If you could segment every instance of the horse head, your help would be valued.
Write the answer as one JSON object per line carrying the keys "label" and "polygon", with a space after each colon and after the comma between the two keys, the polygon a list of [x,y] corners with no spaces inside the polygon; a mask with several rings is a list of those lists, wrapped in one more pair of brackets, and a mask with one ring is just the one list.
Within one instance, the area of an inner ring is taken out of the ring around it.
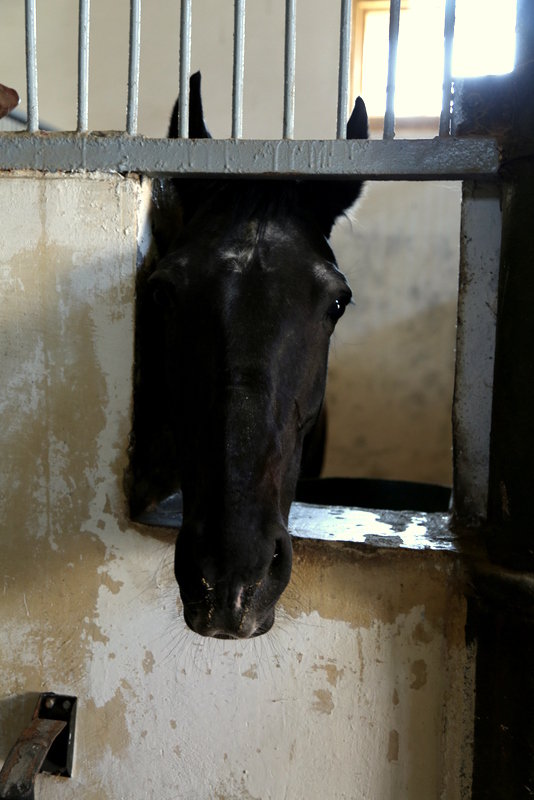
{"label": "horse head", "polygon": [[[264,633],[273,625],[276,603],[290,579],[292,554],[287,522],[299,475],[304,441],[318,421],[323,407],[330,336],[351,298],[350,288],[337,266],[328,239],[335,220],[355,201],[361,190],[361,182],[181,178],[174,181],[184,222],[179,234],[146,283],[163,357],[165,407],[169,409],[165,431],[172,444],[172,474],[179,480],[183,496],[183,522],[175,547],[175,570],[188,626],[201,635],[223,638],[247,638]],[[199,73],[190,82],[190,137],[209,137],[202,113]],[[359,97],[347,126],[348,138],[367,138],[367,114]],[[177,105],[172,115],[169,136],[177,135]]]}

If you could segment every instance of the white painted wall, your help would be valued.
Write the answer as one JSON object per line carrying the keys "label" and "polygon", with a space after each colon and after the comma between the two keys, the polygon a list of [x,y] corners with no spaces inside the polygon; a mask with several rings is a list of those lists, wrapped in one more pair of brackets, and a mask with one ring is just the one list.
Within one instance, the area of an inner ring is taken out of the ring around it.
{"label": "white painted wall", "polygon": [[0,527],[2,566],[0,653],[0,759],[4,758],[30,714],[37,693],[46,689],[79,697],[75,772],[72,780],[39,777],[39,798],[84,800],[146,798],[202,800],[240,798],[281,799],[402,797],[409,800],[466,798],[470,780],[470,734],[472,723],[472,653],[465,647],[463,581],[454,554],[368,550],[327,542],[296,542],[296,568],[275,629],[266,638],[242,643],[202,640],[185,629],[172,573],[172,535],[129,524],[121,486],[130,420],[134,285],[138,235],[143,228],[144,197],[137,180],[117,177],[3,175],[0,181],[0,213],[9,234],[0,253],[2,370],[1,379]]}
{"label": "white painted wall", "polygon": [[[328,543],[296,543],[296,572],[284,600],[280,621],[270,636],[249,643],[204,642],[184,629],[172,573],[172,540],[166,533],[133,527],[127,520],[121,484],[130,422],[134,276],[144,199],[137,180],[118,177],[3,175],[0,180],[0,210],[4,233],[0,255],[1,428],[0,437],[0,607],[0,760],[31,713],[36,693],[47,690],[77,694],[80,704],[74,777],[69,780],[39,778],[39,798],[200,800],[249,798],[281,800],[469,797],[473,656],[464,643],[465,606],[462,580],[454,555],[377,552]],[[450,472],[449,423],[459,207],[457,186],[370,185],[352,223],[341,223],[334,235],[334,247],[355,291],[357,305],[340,326],[333,352],[330,395],[332,443],[327,471],[446,480]],[[310,36],[308,46],[299,49],[298,136],[332,136],[334,129],[337,11],[327,0],[312,0],[299,6],[301,34]],[[246,135],[277,136],[281,126],[281,0],[249,3],[249,61],[254,77],[247,82]],[[39,3],[41,117],[68,129],[75,125],[75,5],[64,0]],[[90,126],[97,128],[124,127],[127,1],[94,0]],[[178,3],[144,4],[140,130],[150,135],[163,132],[176,91]],[[203,69],[206,111],[215,136],[229,132],[231,3],[197,0],[193,66]],[[0,80],[24,93],[22,3],[4,0],[0,55]]]}

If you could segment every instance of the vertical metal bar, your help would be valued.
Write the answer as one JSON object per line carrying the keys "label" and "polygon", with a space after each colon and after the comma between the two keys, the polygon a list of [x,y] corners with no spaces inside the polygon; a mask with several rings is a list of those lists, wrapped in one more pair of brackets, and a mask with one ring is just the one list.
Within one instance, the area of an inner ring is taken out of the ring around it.
{"label": "vertical metal bar", "polygon": [[455,18],[455,0],[446,0],[445,11],[444,34],[444,63],[441,112],[440,116],[439,135],[444,136],[450,135],[451,108],[450,107],[452,95],[451,87],[452,71],[452,53],[454,36]]}
{"label": "vertical metal bar", "polygon": [[351,28],[351,0],[342,0],[341,5],[340,40],[339,72],[338,83],[337,131],[336,134],[338,139],[342,139],[346,138],[346,128],[348,116],[349,86],[350,50]]}
{"label": "vertical metal bar", "polygon": [[129,65],[128,86],[127,116],[126,129],[128,134],[133,135],[137,134],[138,113],[139,77],[140,55],[141,6],[141,0],[131,0],[130,11]]}
{"label": "vertical metal bar", "polygon": [[386,93],[386,107],[384,119],[383,139],[393,139],[395,134],[394,128],[395,122],[395,110],[394,112],[396,79],[397,57],[399,32],[401,0],[390,0],[389,44],[388,71]]}
{"label": "vertical metal bar", "polygon": [[179,87],[179,129],[178,133],[181,138],[187,138],[189,134],[189,79],[191,56],[191,12],[192,0],[181,0],[180,35]]}
{"label": "vertical metal bar", "polygon": [[89,28],[90,0],[79,0],[79,28],[78,51],[78,101],[77,128],[78,132],[86,132],[88,129],[88,94],[89,72]]}
{"label": "vertical metal bar", "polygon": [[26,0],[25,5],[26,63],[27,93],[27,111],[28,121],[27,126],[29,132],[36,132],[39,128],[38,95],[38,83],[36,49],[36,17],[35,0]]}
{"label": "vertical metal bar", "polygon": [[501,229],[500,186],[491,184],[479,185],[471,181],[464,181],[462,191],[460,246],[460,261],[455,380],[453,408],[454,503],[456,513],[464,517],[485,519],[487,513],[493,380],[496,332],[495,319],[496,314],[501,244]]}
{"label": "vertical metal bar", "polygon": [[284,87],[284,102],[283,135],[283,139],[292,139],[294,135],[295,90],[296,39],[296,0],[286,0],[285,35]]}
{"label": "vertical metal bar", "polygon": [[233,71],[232,119],[232,138],[242,138],[243,102],[244,66],[245,36],[245,0],[234,0],[234,48]]}

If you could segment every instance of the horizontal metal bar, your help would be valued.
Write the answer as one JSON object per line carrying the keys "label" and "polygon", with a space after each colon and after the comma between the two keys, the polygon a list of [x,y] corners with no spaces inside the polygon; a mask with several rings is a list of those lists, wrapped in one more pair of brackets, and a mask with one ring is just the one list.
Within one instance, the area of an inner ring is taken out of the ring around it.
{"label": "horizontal metal bar", "polygon": [[359,178],[363,180],[434,180],[475,178],[485,180],[497,178],[500,162],[500,151],[496,140],[489,138],[454,138],[410,140],[282,140],[152,139],[121,134],[81,135],[66,133],[32,134],[18,133],[0,133],[0,170],[33,169],[44,171],[102,171],[142,173],[151,176],[202,174],[207,177],[318,178]]}

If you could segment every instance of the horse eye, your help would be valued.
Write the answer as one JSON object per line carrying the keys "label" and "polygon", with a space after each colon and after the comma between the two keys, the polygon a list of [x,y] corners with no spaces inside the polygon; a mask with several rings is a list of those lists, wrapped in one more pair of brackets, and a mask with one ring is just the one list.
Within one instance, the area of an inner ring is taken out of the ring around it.
{"label": "horse eye", "polygon": [[327,317],[334,323],[338,321],[343,315],[349,300],[342,298],[336,298],[336,300],[332,303],[327,312]]}

